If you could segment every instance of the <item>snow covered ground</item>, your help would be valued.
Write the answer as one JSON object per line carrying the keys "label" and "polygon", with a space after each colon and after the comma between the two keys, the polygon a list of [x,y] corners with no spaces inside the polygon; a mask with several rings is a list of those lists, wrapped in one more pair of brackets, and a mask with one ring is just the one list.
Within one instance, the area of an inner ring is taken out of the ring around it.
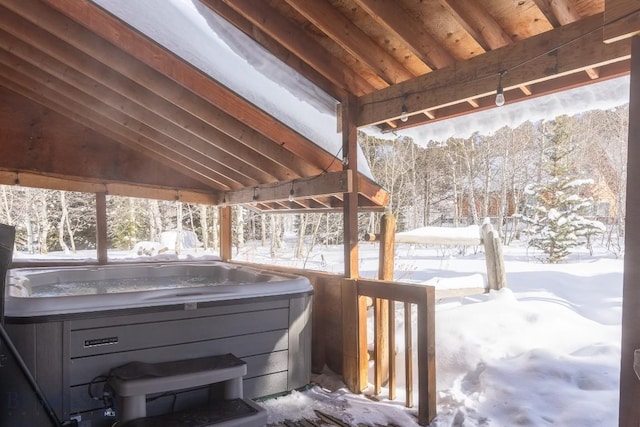
{"label": "snow covered ground", "polygon": [[[562,265],[545,265],[524,247],[516,245],[504,247],[508,288],[488,294],[442,300],[436,306],[436,330],[438,415],[432,426],[489,427],[558,425],[568,427],[598,427],[617,426],[618,408],[623,261],[602,250],[590,257],[587,253],[575,253]],[[351,423],[385,424],[391,422],[403,426],[416,426],[413,410],[403,408],[403,395],[395,402],[387,401],[385,389],[376,404],[366,397],[349,393],[337,376],[328,371],[313,378],[318,385],[307,391],[264,402],[272,422],[303,417],[313,418],[315,408]],[[396,279],[417,282],[429,281],[441,287],[485,277],[485,265],[482,250],[469,247],[463,256],[454,248],[398,244],[396,251]],[[377,273],[377,244],[361,244],[361,275],[372,277]],[[342,246],[331,248],[319,247],[306,263],[316,262],[321,252],[328,269],[340,269]],[[255,262],[271,262],[259,246],[248,245],[237,258],[250,258]],[[400,351],[399,363],[405,358]]]}

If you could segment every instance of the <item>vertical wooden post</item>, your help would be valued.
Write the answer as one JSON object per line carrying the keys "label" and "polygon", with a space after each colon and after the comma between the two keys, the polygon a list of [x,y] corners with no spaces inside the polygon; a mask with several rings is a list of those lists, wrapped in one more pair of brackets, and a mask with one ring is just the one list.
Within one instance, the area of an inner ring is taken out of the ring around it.
{"label": "vertical wooden post", "polygon": [[[375,299],[376,322],[375,329],[376,333],[375,342],[375,393],[379,395],[381,385],[390,378],[391,364],[395,362],[394,353],[395,342],[391,346],[391,341],[390,332],[395,330],[395,321],[393,312],[395,305],[392,301],[380,299]],[[390,281],[393,280],[394,270],[395,236],[395,229],[396,225],[394,216],[390,213],[386,213],[381,217],[380,236],[379,264],[378,279]],[[395,387],[395,384],[389,384],[390,394]]]}
{"label": "vertical wooden post", "polygon": [[640,192],[633,190],[640,181],[640,125],[640,121],[635,119],[640,116],[640,36],[633,36],[632,41],[631,58],[630,92],[628,145],[627,178],[626,210],[625,241],[624,272],[623,277],[621,361],[619,419],[619,426],[640,426],[640,381],[634,372],[634,351],[640,347]]}
{"label": "vertical wooden post", "polygon": [[107,264],[108,260],[107,226],[106,201],[106,192],[95,193],[96,201],[96,238],[97,258],[98,264]]}
{"label": "vertical wooden post", "polygon": [[348,278],[358,279],[359,275],[358,232],[358,205],[357,164],[358,160],[357,151],[357,128],[355,124],[357,109],[357,99],[353,96],[348,96],[342,106],[341,126],[342,130],[342,145],[344,156],[348,162],[343,169],[352,171],[354,184],[351,191],[344,194],[344,205],[343,209],[344,223],[344,244],[345,276]]}
{"label": "vertical wooden post", "polygon": [[341,284],[342,310],[343,340],[343,371],[342,373],[345,384],[352,392],[359,393],[367,387],[367,360],[366,319],[361,319],[361,313],[366,313],[366,297],[358,297],[357,282],[355,279],[344,279]]}
{"label": "vertical wooden post", "polygon": [[[357,137],[356,116],[358,109],[356,96],[348,95],[341,105],[340,125],[342,132],[342,148],[343,154],[347,161],[344,169],[352,171],[354,183],[350,192],[344,194],[343,222],[344,226],[344,272],[346,277],[350,279],[357,279],[359,275],[358,230],[358,196],[357,173],[358,168],[357,155]],[[348,388],[354,392],[360,392],[367,386],[367,361],[365,357],[366,353],[366,306],[358,295],[356,281],[344,280],[343,285],[342,299],[343,323],[343,377]]]}
{"label": "vertical wooden post", "polygon": [[417,345],[419,377],[418,384],[419,395],[418,410],[418,423],[423,426],[429,425],[436,415],[436,387],[435,340],[435,288],[431,286],[426,286],[423,301],[419,304],[418,311],[418,324],[420,325]]}
{"label": "vertical wooden post", "polygon": [[219,208],[220,246],[220,257],[222,261],[230,261],[232,258],[232,229],[231,206],[225,206]]}

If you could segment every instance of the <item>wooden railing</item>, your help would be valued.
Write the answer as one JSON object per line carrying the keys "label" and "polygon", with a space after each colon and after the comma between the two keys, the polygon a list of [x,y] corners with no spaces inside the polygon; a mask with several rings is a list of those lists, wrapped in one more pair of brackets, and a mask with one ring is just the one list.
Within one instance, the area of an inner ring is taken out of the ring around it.
{"label": "wooden railing", "polygon": [[[386,281],[357,279],[355,282],[358,298],[367,297],[373,298],[374,316],[374,394],[380,394],[386,370],[379,362],[384,359],[380,353],[380,349],[388,351],[388,379],[389,399],[393,401],[396,397],[395,312],[395,302],[404,303],[404,320],[406,407],[414,407],[413,396],[413,355],[412,332],[413,323],[411,307],[414,303],[417,307],[417,344],[418,378],[418,421],[420,425],[427,425],[436,417],[436,380],[435,357],[435,287]],[[381,334],[377,325],[384,323],[387,319],[380,319],[378,314],[381,301],[388,301],[388,310],[380,310],[388,315],[388,337]],[[360,345],[359,359],[361,364],[367,364],[366,346]],[[360,333],[359,342],[367,343],[366,328],[360,325],[357,329]],[[367,372],[362,365],[358,372]],[[362,320],[366,316],[357,316]]]}

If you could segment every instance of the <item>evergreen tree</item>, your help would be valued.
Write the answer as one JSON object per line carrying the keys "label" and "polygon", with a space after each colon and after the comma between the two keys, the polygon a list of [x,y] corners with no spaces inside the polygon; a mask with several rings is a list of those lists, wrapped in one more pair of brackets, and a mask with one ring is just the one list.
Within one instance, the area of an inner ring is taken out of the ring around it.
{"label": "evergreen tree", "polygon": [[579,179],[572,165],[572,153],[576,149],[567,130],[567,117],[563,116],[548,124],[550,131],[546,136],[541,158],[541,178],[539,183],[528,187],[527,192],[534,197],[536,204],[533,209],[534,215],[524,219],[532,225],[530,245],[544,252],[548,263],[558,263],[570,254],[570,249],[589,242],[591,236],[602,231],[604,227],[600,222],[587,220],[583,216],[584,212],[592,204],[584,189],[593,183],[591,179]]}

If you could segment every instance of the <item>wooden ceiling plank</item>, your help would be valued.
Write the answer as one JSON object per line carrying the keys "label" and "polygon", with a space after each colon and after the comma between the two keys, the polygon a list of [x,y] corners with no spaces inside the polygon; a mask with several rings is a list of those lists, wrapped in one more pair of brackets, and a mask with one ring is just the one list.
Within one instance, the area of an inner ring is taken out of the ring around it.
{"label": "wooden ceiling plank", "polygon": [[[256,169],[242,160],[242,156],[249,156],[253,154],[227,136],[167,102],[80,52],[32,27],[17,17],[9,17],[10,12],[4,12],[0,18],[0,27],[23,39],[27,38],[35,47],[28,47],[25,43],[2,31],[0,45],[25,60],[53,74],[57,77],[131,116],[153,128],[159,129],[168,136],[180,142],[189,150],[195,150],[209,158],[211,162],[220,164],[222,171],[228,171],[231,177],[237,180],[248,179],[270,182],[278,179],[262,171],[263,166]],[[261,156],[256,156],[255,162],[271,166],[268,159]],[[208,141],[216,141],[219,145],[231,147],[231,154]]]}
{"label": "wooden ceiling plank", "polygon": [[[271,37],[316,70],[326,78],[340,87],[352,93],[363,94],[374,90],[373,86],[346,65],[338,60],[332,55],[320,44],[295,25],[280,15],[263,0],[223,0],[226,5],[242,15],[256,27]],[[202,0],[203,3],[217,13],[222,14],[220,0]]]}
{"label": "wooden ceiling plank", "polygon": [[[249,158],[253,162],[252,166],[279,179],[289,179],[298,175],[263,154],[277,151],[289,158],[291,154],[251,129],[239,123],[235,126],[245,129],[236,129],[234,133],[240,133],[239,137],[246,141],[251,140],[252,144],[241,144],[229,139],[229,135],[210,125],[211,118],[216,116],[210,105],[198,105],[199,116],[187,114],[191,112],[188,107],[196,107],[192,105],[182,108],[172,107],[170,102],[158,98],[149,102],[151,111],[164,111],[164,117],[169,120],[178,121],[177,125],[204,140],[197,143],[205,153],[211,143],[216,143],[242,162],[247,163]],[[138,70],[127,77],[136,77],[138,85],[125,84],[123,89],[117,76],[108,79],[105,72],[97,71],[104,68],[97,65],[91,66],[82,62],[79,51],[67,52],[62,62],[68,61],[109,85],[113,84],[115,89],[120,88],[120,93],[128,94],[138,89],[137,93],[128,96],[131,100],[140,103],[147,99],[140,95],[145,93],[143,86],[161,87],[166,92],[177,92],[175,96],[185,95],[182,88],[178,89],[174,82],[145,66],[145,70]],[[118,51],[106,43],[92,40],[85,30],[77,27],[82,33],[78,34],[78,38],[91,45],[93,51],[98,50],[103,53],[101,59],[107,56],[112,63],[120,64],[121,71],[133,69],[135,60]],[[45,52],[51,51],[64,52],[61,48],[56,49],[56,42],[50,37],[40,37],[39,42]],[[232,127],[236,121],[222,112],[218,121]],[[246,171],[246,167],[236,161],[237,167],[225,160],[221,163]],[[258,179],[268,182],[275,180],[259,173]],[[213,158],[226,156],[217,148],[211,148],[219,151]],[[28,31],[23,37],[32,37]],[[270,150],[270,145],[276,148]],[[11,12],[5,11],[3,15]],[[34,33],[38,32],[36,27]]]}
{"label": "wooden ceiling plank", "polygon": [[414,77],[408,70],[391,55],[372,40],[366,33],[356,26],[327,2],[312,0],[284,0],[294,9],[326,34],[344,49],[374,70],[390,84],[408,80]]}
{"label": "wooden ceiling plank", "polygon": [[378,23],[383,26],[406,44],[411,50],[415,54],[426,64],[433,69],[443,68],[455,63],[455,58],[430,34],[425,29],[425,24],[414,15],[408,13],[397,2],[368,0],[353,0]]}
{"label": "wooden ceiling plank", "polygon": [[611,44],[603,44],[600,31],[602,20],[602,14],[598,14],[524,40],[496,51],[491,51],[458,64],[454,69],[442,69],[390,87],[371,94],[360,97],[360,114],[357,126],[366,126],[380,123],[398,116],[404,102],[410,111],[419,112],[453,105],[471,98],[494,95],[500,71],[509,70],[502,80],[505,90],[546,80],[628,59],[630,52],[629,42],[624,40]]}
{"label": "wooden ceiling plank", "polygon": [[[337,171],[341,165],[334,165],[333,155],[310,141],[250,103],[243,99],[191,66],[181,61],[166,61],[167,56],[171,55],[166,50],[137,32],[133,31],[125,24],[99,8],[88,0],[79,0],[71,2],[64,0],[41,0],[47,4],[78,22],[114,45],[142,61],[147,65],[180,84],[184,88],[211,104],[209,110],[214,119],[223,122],[215,125],[225,133],[231,131],[237,132],[239,127],[247,125],[276,144],[266,144],[260,148],[266,155],[266,150],[279,150],[288,151],[291,157],[268,154],[272,159],[277,160],[280,164],[303,170],[298,175],[313,175],[319,173],[328,166]],[[56,33],[67,42],[75,45],[82,50],[81,41],[73,38],[71,26],[66,22],[61,29],[59,17],[45,9],[31,7],[27,8],[19,7],[19,2],[11,5],[13,10],[18,9],[20,14],[38,25]],[[183,90],[168,96],[168,100],[180,104],[181,100],[189,97]],[[239,139],[243,144],[252,143],[245,133],[244,139]],[[230,130],[227,123],[232,122],[235,127]],[[217,107],[215,113],[211,113],[212,106]],[[118,64],[109,64],[115,69]]]}
{"label": "wooden ceiling plank", "polygon": [[[69,85],[59,81],[52,76],[13,56],[0,49],[0,73],[9,81],[17,84],[19,88],[37,88],[38,94],[46,98],[52,104],[46,105],[56,111],[64,111],[69,105],[78,106],[72,110],[79,115],[100,122],[111,123],[111,127],[117,132],[122,128],[126,129],[127,140],[136,142],[140,146],[175,162],[211,178],[218,188],[236,188],[240,186],[214,171],[210,170],[206,165],[186,157],[179,151],[175,151],[174,145],[163,138],[154,130],[117,111],[100,104],[100,100],[89,96]],[[23,91],[23,95],[33,99],[33,94]],[[121,141],[122,137],[115,140]],[[99,129],[92,126],[91,129]]]}
{"label": "wooden ceiling plank", "polygon": [[475,40],[487,51],[493,50],[513,44],[513,40],[490,14],[474,0],[440,0],[441,4],[446,8]]}

